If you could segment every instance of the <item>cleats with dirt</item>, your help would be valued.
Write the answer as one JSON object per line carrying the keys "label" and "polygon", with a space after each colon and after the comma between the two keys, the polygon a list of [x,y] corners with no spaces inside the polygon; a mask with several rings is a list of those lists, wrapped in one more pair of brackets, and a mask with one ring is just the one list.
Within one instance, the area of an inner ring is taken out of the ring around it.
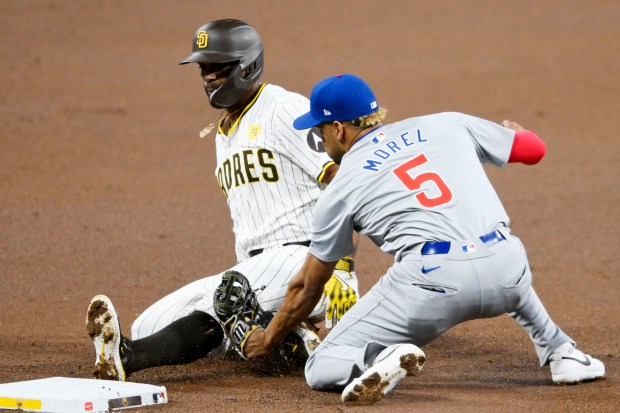
{"label": "cleats with dirt", "polygon": [[424,365],[425,359],[425,355],[423,351],[413,344],[397,344],[388,347],[381,352],[376,358],[372,366],[363,374],[359,377],[353,380],[344,390],[341,396],[343,402],[349,404],[370,405],[378,402],[381,398],[392,390],[404,377],[408,376],[417,375]]}
{"label": "cleats with dirt", "polygon": [[93,374],[95,378],[103,380],[125,381],[126,377],[125,371],[122,362],[122,357],[120,351],[122,337],[118,318],[112,303],[108,297],[104,295],[97,295],[92,299],[88,309],[86,320],[86,325],[87,331],[94,344],[96,354],[95,367]]}

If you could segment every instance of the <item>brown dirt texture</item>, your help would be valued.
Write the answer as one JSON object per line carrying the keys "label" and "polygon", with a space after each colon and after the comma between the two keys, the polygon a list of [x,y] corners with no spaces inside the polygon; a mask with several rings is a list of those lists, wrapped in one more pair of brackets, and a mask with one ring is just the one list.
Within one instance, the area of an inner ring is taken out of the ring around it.
{"label": "brown dirt texture", "polygon": [[[126,330],[139,313],[162,296],[194,280],[233,266],[235,260],[229,211],[214,178],[215,157],[212,139],[199,139],[198,132],[219,114],[209,106],[196,68],[177,64],[190,53],[193,31],[208,20],[227,17],[243,19],[253,25],[264,39],[266,68],[262,80],[307,95],[318,80],[337,73],[353,73],[365,78],[374,88],[381,105],[388,108],[388,121],[441,111],[459,111],[499,122],[509,118],[538,133],[547,142],[547,157],[538,165],[486,169],[512,219],[512,231],[523,240],[533,267],[534,285],[554,320],[586,351],[606,363],[607,379],[574,386],[553,386],[548,367],[540,369],[529,337],[507,316],[461,324],[424,348],[428,361],[421,376],[407,378],[387,397],[372,407],[343,406],[337,393],[311,391],[300,370],[281,377],[258,377],[249,362],[203,360],[184,366],[163,367],[137,373],[130,380],[166,386],[170,403],[144,411],[179,412],[598,412],[620,412],[619,256],[620,53],[620,3],[616,0],[580,1],[576,0],[288,1],[2,0],[0,10],[0,384],[53,376],[91,378],[94,353],[83,322],[90,299],[100,292],[111,297]],[[355,266],[364,293],[392,261],[363,238]]]}

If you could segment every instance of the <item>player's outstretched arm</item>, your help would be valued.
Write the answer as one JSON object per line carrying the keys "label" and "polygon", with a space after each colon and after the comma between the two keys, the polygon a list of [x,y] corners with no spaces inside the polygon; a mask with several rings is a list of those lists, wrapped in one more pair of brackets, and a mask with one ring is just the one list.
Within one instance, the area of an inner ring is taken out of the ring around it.
{"label": "player's outstretched arm", "polygon": [[256,328],[247,339],[243,349],[246,356],[250,358],[268,355],[273,347],[278,343],[296,326],[301,322],[307,319],[323,294],[324,286],[333,274],[337,262],[323,262],[309,253],[305,261],[297,275],[291,280],[283,303],[266,329]]}
{"label": "player's outstretched arm", "polygon": [[508,162],[511,163],[518,162],[530,165],[540,162],[546,153],[546,146],[543,140],[538,135],[531,131],[527,130],[517,123],[509,120],[504,120],[501,125],[515,131],[515,135],[511,151]]}

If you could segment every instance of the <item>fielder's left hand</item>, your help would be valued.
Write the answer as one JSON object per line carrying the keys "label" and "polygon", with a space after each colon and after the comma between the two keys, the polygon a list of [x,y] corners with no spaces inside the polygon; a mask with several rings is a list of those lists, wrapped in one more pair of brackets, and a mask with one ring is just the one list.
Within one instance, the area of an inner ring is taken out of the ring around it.
{"label": "fielder's left hand", "polygon": [[358,282],[354,270],[354,265],[353,258],[349,257],[345,257],[338,262],[332,276],[325,285],[324,292],[326,296],[327,302],[325,317],[325,327],[330,330],[356,302],[359,296]]}

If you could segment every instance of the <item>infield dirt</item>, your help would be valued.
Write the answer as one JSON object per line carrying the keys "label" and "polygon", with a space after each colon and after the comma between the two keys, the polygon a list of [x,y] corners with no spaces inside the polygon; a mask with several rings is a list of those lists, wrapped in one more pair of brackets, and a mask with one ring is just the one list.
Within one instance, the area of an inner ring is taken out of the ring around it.
{"label": "infield dirt", "polygon": [[[219,115],[208,104],[197,69],[177,64],[189,54],[194,30],[208,20],[227,17],[245,19],[264,37],[266,69],[262,80],[307,95],[318,79],[344,71],[362,76],[373,86],[381,105],[389,108],[388,121],[435,112],[460,111],[499,122],[509,118],[538,133],[547,142],[547,157],[538,166],[511,165],[503,170],[486,169],[512,220],[512,231],[524,241],[533,268],[534,286],[556,323],[577,341],[580,348],[606,363],[607,379],[575,386],[552,386],[548,367],[540,369],[529,337],[508,316],[462,324],[424,348],[428,359],[422,375],[408,379],[374,407],[345,407],[337,394],[309,390],[301,370],[283,377],[257,377],[251,363],[205,359],[190,365],[158,368],[133,374],[131,381],[167,386],[170,404],[143,410],[169,412],[402,412],[620,412],[619,280],[620,76],[620,3],[616,1],[405,1],[119,1],[4,0],[0,8],[0,384],[54,376],[92,377],[93,350],[83,322],[92,296],[104,292],[112,299],[127,332],[138,314],[157,299],[191,281],[233,266],[235,260],[229,212],[214,177],[215,157],[212,138],[198,139],[198,132]],[[366,291],[392,261],[364,239],[355,261],[362,291]]]}

